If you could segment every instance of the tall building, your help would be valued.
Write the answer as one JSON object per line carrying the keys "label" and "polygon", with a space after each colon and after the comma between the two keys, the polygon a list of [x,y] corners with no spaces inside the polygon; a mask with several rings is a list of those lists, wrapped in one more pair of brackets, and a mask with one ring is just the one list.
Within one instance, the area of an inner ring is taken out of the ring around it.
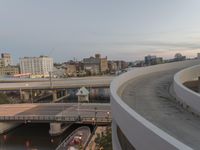
{"label": "tall building", "polygon": [[103,58],[102,59],[100,54],[95,54],[95,57],[85,58],[83,60],[84,68],[86,71],[87,72],[91,72],[89,73],[93,75],[100,74],[108,72],[108,64],[107,57]]}
{"label": "tall building", "polygon": [[47,56],[42,56],[38,57],[28,57],[20,58],[20,71],[22,74],[27,73],[31,73],[32,75],[36,75],[41,77],[45,77],[49,76],[49,72],[52,72],[53,70],[53,58],[51,58]]}
{"label": "tall building", "polygon": [[12,65],[12,61],[11,54],[7,53],[2,53],[1,55],[1,59],[4,66],[5,67],[11,65]]}
{"label": "tall building", "polygon": [[144,60],[146,65],[154,65],[159,64],[163,62],[163,58],[162,57],[158,57],[150,55],[146,56],[145,55],[145,60]]}
{"label": "tall building", "polygon": [[77,76],[77,69],[76,64],[66,64],[65,69],[65,71],[66,75],[71,77],[72,76]]}
{"label": "tall building", "polygon": [[145,56],[145,63],[146,65],[150,65],[154,64],[156,57],[156,56],[147,55],[149,56]]}
{"label": "tall building", "polygon": [[7,53],[3,53],[1,54],[0,63],[0,76],[10,76],[15,75],[19,73],[19,67],[17,66],[12,66],[12,61],[11,54]]}
{"label": "tall building", "polygon": [[0,67],[5,67],[13,65],[12,64],[11,54],[7,53],[3,53],[1,54],[0,63]]}
{"label": "tall building", "polygon": [[84,69],[87,73],[89,75],[95,75],[100,73],[100,59],[93,57],[89,57],[91,58],[85,58],[83,59]]}
{"label": "tall building", "polygon": [[19,74],[19,67],[17,66],[8,66],[4,67],[0,67],[0,76],[12,76],[18,74]]}
{"label": "tall building", "polygon": [[117,63],[113,61],[108,61],[108,67],[111,74],[113,74],[118,70]]}
{"label": "tall building", "polygon": [[100,58],[100,72],[103,73],[107,73],[108,71],[108,64],[107,57],[103,58]]}

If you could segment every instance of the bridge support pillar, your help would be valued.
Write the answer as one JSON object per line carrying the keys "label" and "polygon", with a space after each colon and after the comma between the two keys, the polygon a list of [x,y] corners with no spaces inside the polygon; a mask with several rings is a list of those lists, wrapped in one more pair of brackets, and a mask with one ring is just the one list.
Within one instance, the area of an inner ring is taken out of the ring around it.
{"label": "bridge support pillar", "polygon": [[67,96],[68,95],[67,88],[64,92],[64,96]]}
{"label": "bridge support pillar", "polygon": [[57,99],[57,91],[55,90],[52,91],[53,97],[53,101],[54,103]]}
{"label": "bridge support pillar", "polygon": [[17,123],[6,123],[0,122],[0,134],[2,134],[18,126],[19,125],[21,124]]}
{"label": "bridge support pillar", "polygon": [[27,91],[20,91],[20,99],[26,101],[30,99],[30,93]]}
{"label": "bridge support pillar", "polygon": [[61,123],[50,123],[50,127],[49,134],[53,136],[54,136],[58,135],[62,133]]}

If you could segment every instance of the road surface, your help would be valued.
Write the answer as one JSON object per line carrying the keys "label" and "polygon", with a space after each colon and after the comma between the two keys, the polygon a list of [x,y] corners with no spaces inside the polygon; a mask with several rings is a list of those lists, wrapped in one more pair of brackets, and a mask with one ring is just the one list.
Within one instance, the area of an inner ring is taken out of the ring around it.
{"label": "road surface", "polygon": [[79,107],[77,104],[78,103],[53,103],[39,104],[33,103],[35,104],[6,104],[0,105],[0,116],[44,116],[48,115],[55,116],[62,116],[71,117],[79,115],[77,114],[79,113],[81,117],[96,117],[102,117],[106,118],[109,115],[110,118],[111,116],[110,104],[106,104],[86,103],[79,103]]}
{"label": "road surface", "polygon": [[[109,87],[109,86],[111,82],[114,77],[112,76],[102,76],[100,77],[94,77],[76,78],[70,78],[59,80],[53,80],[52,83],[52,87],[55,88],[75,88],[84,86],[87,87]],[[28,89],[47,89],[51,88],[50,85],[50,81],[43,81],[37,82],[37,81],[35,82],[24,82],[4,83],[0,83],[0,90],[11,90]]]}
{"label": "road surface", "polygon": [[125,84],[124,89],[121,95],[122,99],[132,108],[138,113],[158,127],[179,140],[184,143],[195,149],[200,150],[200,118],[185,110],[177,104],[173,95],[173,90],[172,86],[174,74],[182,68],[177,68],[177,69],[154,73],[138,77],[132,80]]}

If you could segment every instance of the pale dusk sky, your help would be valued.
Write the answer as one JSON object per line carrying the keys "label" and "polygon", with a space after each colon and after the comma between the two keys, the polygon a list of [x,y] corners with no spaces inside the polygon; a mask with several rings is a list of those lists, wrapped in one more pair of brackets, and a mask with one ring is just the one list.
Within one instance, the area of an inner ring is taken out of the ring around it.
{"label": "pale dusk sky", "polygon": [[108,55],[108,59],[120,59],[130,61],[141,59],[146,55],[150,54],[160,56],[166,58],[173,58],[175,53],[179,52],[190,57],[195,57],[197,52],[200,52],[200,1],[196,0],[0,0],[0,52],[8,52],[12,54],[15,62],[17,62],[19,57],[46,55],[53,57],[55,61],[60,62],[69,60],[75,58],[79,60],[97,53],[101,53],[103,57]]}

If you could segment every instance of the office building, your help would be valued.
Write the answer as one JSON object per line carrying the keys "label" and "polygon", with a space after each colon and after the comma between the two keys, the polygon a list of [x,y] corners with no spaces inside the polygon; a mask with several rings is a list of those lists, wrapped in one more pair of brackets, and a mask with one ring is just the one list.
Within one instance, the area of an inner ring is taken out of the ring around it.
{"label": "office building", "polygon": [[31,75],[34,75],[40,77],[47,77],[49,76],[49,72],[52,72],[53,70],[53,58],[51,58],[47,56],[42,56],[38,57],[28,57],[20,58],[20,71],[22,74],[27,73],[31,73]]}
{"label": "office building", "polygon": [[107,57],[103,58],[102,59],[100,54],[95,54],[95,57],[85,58],[83,59],[84,69],[88,74],[92,75],[103,74],[108,72],[108,64]]}
{"label": "office building", "polygon": [[4,67],[0,67],[0,76],[12,76],[18,74],[19,74],[19,67],[17,66],[8,66]]}
{"label": "office building", "polygon": [[163,62],[163,58],[161,57],[157,57],[154,55],[149,55],[144,57],[146,58],[144,60],[146,65],[152,65],[161,64]]}
{"label": "office building", "polygon": [[12,65],[12,61],[11,54],[7,53],[2,53],[1,56],[2,63],[4,67],[11,65]]}

